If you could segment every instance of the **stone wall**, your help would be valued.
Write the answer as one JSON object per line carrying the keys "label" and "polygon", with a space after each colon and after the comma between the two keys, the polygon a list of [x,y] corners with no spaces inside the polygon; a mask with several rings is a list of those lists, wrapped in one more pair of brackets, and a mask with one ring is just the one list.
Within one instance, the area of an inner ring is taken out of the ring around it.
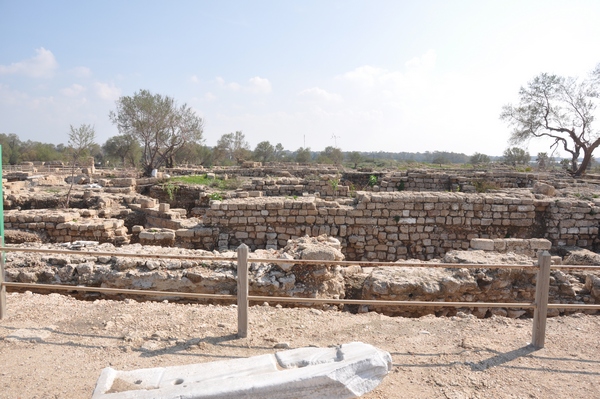
{"label": "stone wall", "polygon": [[438,172],[430,170],[406,170],[408,171],[394,172],[390,173],[383,176],[378,186],[378,191],[434,191],[473,192],[477,191],[478,186],[483,188],[483,185],[496,188],[518,188],[533,187],[534,183],[539,180],[548,178],[548,174],[530,173],[497,170],[493,171],[442,171]]}
{"label": "stone wall", "polygon": [[[351,260],[373,260],[390,261],[413,258],[425,260],[441,257],[451,249],[468,249],[472,238],[547,238],[556,246],[574,245],[593,250],[598,244],[598,226],[600,222],[600,208],[597,200],[538,199],[531,194],[518,194],[419,193],[401,192],[377,193],[359,192],[355,200],[328,201],[312,196],[292,198],[270,197],[213,201],[203,218],[202,228],[212,228],[215,246],[204,249],[234,248],[243,242],[253,249],[282,247],[292,238],[325,234],[339,238],[346,256]],[[177,230],[176,235],[182,239],[182,246],[200,248],[185,238],[191,233]]]}
{"label": "stone wall", "polygon": [[258,191],[262,193],[266,196],[301,196],[305,193],[313,194],[318,192],[321,197],[345,197],[349,195],[350,191],[349,186],[341,184],[340,180],[340,175],[325,174],[308,179],[304,178],[290,178],[268,179],[254,179],[242,187],[248,191]]}
{"label": "stone wall", "polygon": [[173,175],[183,175],[213,173],[219,178],[228,177],[267,177],[271,176],[296,177],[304,177],[313,175],[330,174],[334,174],[343,168],[332,165],[306,164],[269,162],[261,167],[256,167],[255,164],[245,166],[234,166],[230,167],[224,166],[214,166],[208,169],[196,166],[172,168],[173,169],[165,169],[166,173]]}
{"label": "stone wall", "polygon": [[32,210],[27,212],[13,211],[6,211],[4,215],[4,225],[5,229],[31,230],[46,235],[50,242],[57,243],[80,241],[95,241],[120,245],[129,243],[129,238],[123,220],[96,218],[96,210],[81,210],[55,211],[44,209],[46,210]]}
{"label": "stone wall", "polygon": [[[253,190],[263,191],[266,196],[301,195],[306,192],[312,194],[318,191],[322,196],[346,196],[357,190],[365,191],[384,192],[408,191],[469,192],[483,191],[495,188],[520,188],[533,187],[538,180],[547,181],[564,186],[566,184],[560,175],[545,173],[526,173],[504,170],[482,171],[456,170],[439,171],[433,170],[412,170],[389,172],[363,172],[326,170],[324,174],[319,170],[322,174],[316,173],[295,175],[295,177],[285,177],[257,178],[243,186],[247,190]],[[370,181],[371,176],[376,177],[376,184]],[[337,180],[336,191],[332,188]]]}

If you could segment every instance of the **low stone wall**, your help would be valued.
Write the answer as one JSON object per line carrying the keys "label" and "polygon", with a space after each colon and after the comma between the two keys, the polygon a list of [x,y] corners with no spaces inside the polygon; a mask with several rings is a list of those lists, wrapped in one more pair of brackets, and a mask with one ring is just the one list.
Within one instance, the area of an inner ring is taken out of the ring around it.
{"label": "low stone wall", "polygon": [[521,188],[532,187],[539,179],[546,180],[550,177],[548,173],[525,173],[521,172],[497,170],[485,171],[471,171],[467,170],[453,171],[417,170],[409,170],[400,172],[394,172],[384,175],[378,185],[379,191],[443,191],[476,192],[478,185],[496,188]]}
{"label": "low stone wall", "polygon": [[[564,186],[560,175],[545,173],[527,173],[504,170],[479,171],[473,170],[447,170],[441,171],[422,169],[388,172],[358,172],[343,170],[320,170],[316,169],[311,173],[305,173],[297,174],[292,177],[274,177],[269,178],[267,173],[258,173],[262,178],[254,179],[244,186],[246,190],[255,191],[263,191],[266,196],[277,196],[311,194],[318,192],[323,196],[346,196],[357,190],[380,192],[413,191],[421,192],[438,191],[467,192],[486,191],[490,189],[522,188],[533,187],[537,181],[550,181],[559,186]],[[373,176],[376,181],[369,181]]]}
{"label": "low stone wall", "polygon": [[551,250],[552,244],[549,240],[536,238],[532,239],[526,239],[510,238],[506,239],[498,238],[496,239],[472,239],[470,242],[470,249],[499,253],[513,253],[522,254],[534,258],[536,258],[540,251],[547,251]]}
{"label": "low stone wall", "polygon": [[[156,204],[154,200],[150,200],[148,201],[143,201],[139,204],[128,204],[131,210],[144,213],[146,223],[145,227],[154,228],[175,230],[180,228],[188,222],[186,217],[187,213],[186,209],[176,208],[171,209],[169,204],[165,203]],[[193,220],[190,224],[196,224]]]}
{"label": "low stone wall", "polygon": [[349,186],[340,184],[340,175],[335,175],[326,174],[311,179],[301,178],[260,179],[253,179],[251,182],[244,185],[244,189],[250,191],[260,191],[266,196],[301,196],[305,193],[312,194],[319,193],[320,197],[344,197],[348,196],[350,191]]}
{"label": "low stone wall", "polygon": [[32,230],[46,235],[51,242],[57,243],[79,241],[97,241],[103,243],[111,243],[117,245],[129,244],[129,237],[123,220],[111,218],[107,219],[97,218],[95,210],[75,210],[63,211],[41,210],[31,210],[27,212],[13,211],[5,211],[4,218],[4,229]]}
{"label": "low stone wall", "polygon": [[336,174],[342,168],[332,165],[306,164],[270,162],[260,167],[256,166],[256,163],[246,165],[246,167],[242,166],[214,166],[208,169],[201,167],[181,167],[169,169],[165,169],[166,173],[173,175],[182,175],[197,174],[214,173],[218,178],[229,177],[264,177],[273,176],[296,177],[304,177],[313,175],[317,176],[323,174]]}
{"label": "low stone wall", "polygon": [[[210,249],[234,248],[243,242],[254,249],[283,247],[289,239],[304,236],[331,235],[339,238],[347,258],[353,260],[383,260],[390,261],[413,258],[426,260],[441,257],[451,249],[468,249],[472,238],[496,239],[501,238],[547,238],[555,246],[575,246],[592,249],[598,244],[598,226],[600,222],[600,208],[596,201],[538,199],[531,194],[510,195],[501,193],[487,194],[445,193],[411,193],[407,192],[379,193],[359,192],[355,200],[337,202],[311,197],[286,198],[268,197],[240,200],[213,201],[203,218],[203,227],[215,229],[213,240],[218,246]],[[182,237],[187,233],[177,232]]]}
{"label": "low stone wall", "polygon": [[105,192],[110,193],[131,194],[136,192],[137,183],[135,178],[113,178],[109,179],[99,179],[98,184],[103,187]]}

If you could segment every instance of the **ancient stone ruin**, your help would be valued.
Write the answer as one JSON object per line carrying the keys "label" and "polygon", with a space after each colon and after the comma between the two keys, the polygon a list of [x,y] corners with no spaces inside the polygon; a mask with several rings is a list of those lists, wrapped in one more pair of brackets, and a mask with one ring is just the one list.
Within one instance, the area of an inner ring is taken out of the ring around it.
{"label": "ancient stone ruin", "polygon": [[[252,164],[241,167],[204,169],[182,168],[165,171],[170,175],[205,174],[215,179],[236,179],[238,188],[227,191],[208,186],[184,184],[162,178],[136,178],[99,170],[76,177],[76,190],[68,209],[62,208],[67,179],[56,174],[23,171],[4,175],[5,236],[8,243],[49,248],[72,247],[74,242],[82,242],[86,250],[99,251],[119,247],[119,251],[140,253],[140,259],[98,256],[47,256],[11,253],[7,257],[7,280],[207,293],[235,293],[235,262],[171,261],[144,259],[144,254],[159,253],[234,256],[233,251],[243,242],[253,251],[250,257],[290,259],[290,267],[266,263],[251,263],[251,295],[374,299],[519,302],[532,300],[535,272],[526,268],[537,261],[538,251],[551,250],[555,262],[564,262],[567,255],[596,265],[600,219],[600,187],[593,176],[578,180],[556,173],[521,173],[513,171],[414,170],[383,172],[361,172],[341,170],[332,166],[274,165],[261,166]],[[595,272],[567,273],[552,271],[551,299],[560,303],[597,303],[600,299],[600,277]],[[308,267],[294,264],[294,259],[400,262],[399,268],[333,267]],[[375,310],[394,315],[455,314],[457,309],[371,308],[354,306],[351,311]],[[415,269],[404,264],[412,260],[453,263],[482,263],[482,269]],[[482,317],[494,314],[512,317],[530,316],[527,310],[474,308],[458,310]],[[486,269],[484,264],[515,263],[526,266],[520,272]],[[312,247],[321,257],[307,257]],[[570,313],[566,310],[552,309],[553,314]]]}

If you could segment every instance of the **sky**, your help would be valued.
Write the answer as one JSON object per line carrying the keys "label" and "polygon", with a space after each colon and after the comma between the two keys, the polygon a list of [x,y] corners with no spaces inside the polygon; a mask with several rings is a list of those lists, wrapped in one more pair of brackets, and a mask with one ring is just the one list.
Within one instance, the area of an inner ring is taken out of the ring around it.
{"label": "sky", "polygon": [[[30,140],[66,145],[70,125],[93,124],[99,144],[120,133],[107,116],[121,96],[131,96],[143,89],[174,98],[180,104],[188,104],[204,121],[204,144],[214,146],[223,134],[242,130],[252,149],[261,141],[282,144],[287,151],[309,146],[315,152],[332,145],[346,151],[432,152],[439,151],[501,155],[507,147],[511,129],[498,118],[503,105],[518,102],[518,89],[541,72],[584,78],[600,61],[600,0],[390,0],[339,0],[99,1],[59,1],[0,0],[0,133],[16,133],[22,141]],[[548,150],[548,143],[535,141],[524,147],[532,154]]]}

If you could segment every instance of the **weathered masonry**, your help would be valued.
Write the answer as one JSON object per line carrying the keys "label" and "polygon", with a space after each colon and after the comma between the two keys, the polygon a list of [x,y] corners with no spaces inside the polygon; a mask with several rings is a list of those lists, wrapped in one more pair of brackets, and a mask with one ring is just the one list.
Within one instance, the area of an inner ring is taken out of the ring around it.
{"label": "weathered masonry", "polygon": [[[234,248],[243,242],[253,248],[273,248],[285,246],[288,239],[307,235],[314,236],[322,234],[338,237],[348,260],[361,260],[434,259],[453,249],[468,249],[472,238],[547,238],[556,246],[574,245],[591,249],[598,244],[598,226],[600,222],[600,207],[594,202],[565,199],[537,199],[532,195],[450,193],[415,193],[405,192],[375,193],[359,192],[356,198],[339,201],[325,201],[313,196],[293,198],[275,197],[213,201],[203,220],[203,225],[190,229],[179,229],[175,233],[181,246],[202,248],[202,237],[208,228],[212,228],[216,248]],[[188,230],[198,230],[203,232],[197,236]]]}

